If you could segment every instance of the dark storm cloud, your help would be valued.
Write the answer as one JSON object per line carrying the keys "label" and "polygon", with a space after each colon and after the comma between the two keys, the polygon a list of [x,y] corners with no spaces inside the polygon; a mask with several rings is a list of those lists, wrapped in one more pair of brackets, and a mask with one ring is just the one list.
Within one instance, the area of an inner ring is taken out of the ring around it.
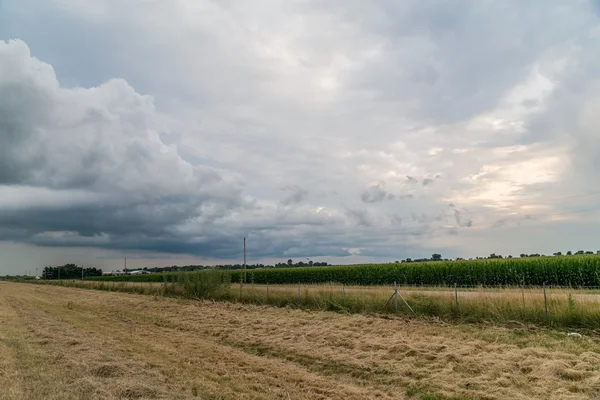
{"label": "dark storm cloud", "polygon": [[452,204],[450,204],[450,207],[452,211],[456,224],[459,227],[472,227],[473,223],[472,219],[467,216],[465,211],[457,208]]}
{"label": "dark storm cloud", "polygon": [[393,195],[389,194],[378,185],[376,186],[372,186],[361,193],[360,197],[363,202],[368,203],[375,203],[380,202],[386,199],[393,199]]}
{"label": "dark storm cloud", "polygon": [[[19,41],[0,43],[0,175],[4,193],[9,190],[22,198],[0,208],[0,221],[6,239],[11,239],[11,232],[26,232],[31,242],[50,245],[88,244],[114,248],[126,247],[145,249],[155,246],[157,250],[180,251],[196,239],[183,237],[169,237],[170,229],[192,218],[203,224],[211,224],[242,205],[240,186],[237,181],[211,168],[191,165],[161,143],[155,132],[161,129],[160,117],[154,110],[152,99],[138,94],[123,81],[110,81],[96,88],[71,90],[60,88],[51,67],[32,58],[26,45]],[[46,197],[61,197],[60,201],[50,206],[42,204],[50,199],[32,198],[34,188],[44,189]],[[75,204],[69,196],[74,190],[88,194],[85,204]],[[219,246],[212,242],[203,246],[218,251]],[[68,232],[68,235],[48,235],[49,232]],[[108,238],[97,242],[81,238]]]}
{"label": "dark storm cloud", "polygon": [[390,193],[385,190],[379,185],[374,185],[366,189],[360,194],[360,198],[363,203],[379,203],[387,200],[391,201],[396,199],[401,200],[414,198],[414,195],[410,194],[406,194],[398,195]]}
{"label": "dark storm cloud", "polygon": [[367,210],[353,209],[348,209],[346,215],[358,226],[368,227],[372,225],[373,221],[370,215]]}
{"label": "dark storm cloud", "polygon": [[441,176],[439,175],[437,175],[433,178],[424,178],[422,182],[422,185],[425,186],[429,186],[435,182],[437,180],[441,178]]}
{"label": "dark storm cloud", "polygon": [[402,225],[403,221],[403,219],[400,215],[396,214],[394,214],[390,216],[390,222],[394,225]]}
{"label": "dark storm cloud", "polygon": [[281,200],[281,204],[288,206],[289,205],[297,204],[302,202],[306,199],[308,195],[308,191],[296,185],[287,186],[282,189],[288,194]]}

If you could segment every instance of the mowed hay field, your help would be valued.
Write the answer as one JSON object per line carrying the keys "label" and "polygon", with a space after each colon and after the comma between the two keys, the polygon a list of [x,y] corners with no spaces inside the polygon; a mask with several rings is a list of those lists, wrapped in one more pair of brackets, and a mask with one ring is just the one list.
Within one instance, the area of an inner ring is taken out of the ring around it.
{"label": "mowed hay field", "polygon": [[109,399],[132,398],[199,399],[451,399],[600,399],[600,338],[594,336],[572,337],[558,331],[524,328],[512,329],[481,325],[454,325],[433,321],[309,311],[242,304],[187,300],[63,287],[0,282],[0,399]]}

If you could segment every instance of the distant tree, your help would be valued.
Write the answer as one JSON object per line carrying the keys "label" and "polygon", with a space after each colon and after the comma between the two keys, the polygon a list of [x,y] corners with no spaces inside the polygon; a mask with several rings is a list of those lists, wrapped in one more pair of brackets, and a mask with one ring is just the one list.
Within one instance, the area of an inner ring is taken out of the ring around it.
{"label": "distant tree", "polygon": [[561,256],[562,254],[562,252],[558,251],[560,252],[556,252],[552,254],[555,256]]}
{"label": "distant tree", "polygon": [[436,261],[440,261],[442,258],[443,257],[439,254],[435,253],[434,255],[433,253],[431,260]]}
{"label": "distant tree", "polygon": [[293,263],[292,259],[288,259],[287,264],[289,265],[287,266],[292,266],[293,264]]}
{"label": "distant tree", "polygon": [[567,251],[566,255],[570,256],[571,254],[572,256],[572,251]]}
{"label": "distant tree", "polygon": [[584,252],[583,250],[580,250],[576,252],[577,255],[581,255],[585,253]]}
{"label": "distant tree", "polygon": [[44,268],[42,272],[41,277],[45,279],[81,279],[83,271],[83,276],[98,276],[102,275],[102,270],[95,268],[86,268],[84,269],[74,264],[66,264],[61,266],[51,267],[48,266]]}

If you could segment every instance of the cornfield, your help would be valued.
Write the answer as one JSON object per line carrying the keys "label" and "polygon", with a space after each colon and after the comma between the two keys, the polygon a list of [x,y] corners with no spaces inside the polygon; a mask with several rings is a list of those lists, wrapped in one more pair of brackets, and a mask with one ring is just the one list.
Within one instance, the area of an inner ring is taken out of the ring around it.
{"label": "cornfield", "polygon": [[[525,258],[516,258],[408,263],[375,264],[343,266],[295,268],[286,268],[247,270],[247,283],[267,284],[310,284],[336,282],[353,285],[389,285],[396,281],[399,285],[434,286],[539,286],[543,285],[569,287],[585,287],[600,286],[600,256],[593,255]],[[135,275],[108,277],[89,277],[90,280],[153,282],[170,282],[176,279],[177,273],[163,273],[165,274]],[[243,276],[243,270],[221,271],[230,275],[231,282],[239,283]]]}
{"label": "cornfield", "polygon": [[[540,286],[544,284],[553,286],[576,287],[600,286],[600,257],[595,255],[586,256],[541,257],[533,258],[473,260],[412,263],[379,264],[329,267],[295,268],[252,270],[247,270],[247,282],[278,284],[293,284],[300,283],[307,284],[333,282],[357,285],[386,285],[395,282],[401,285],[436,286],[449,286],[453,285],[466,286]],[[243,271],[233,271],[232,282],[239,282],[243,275]]]}

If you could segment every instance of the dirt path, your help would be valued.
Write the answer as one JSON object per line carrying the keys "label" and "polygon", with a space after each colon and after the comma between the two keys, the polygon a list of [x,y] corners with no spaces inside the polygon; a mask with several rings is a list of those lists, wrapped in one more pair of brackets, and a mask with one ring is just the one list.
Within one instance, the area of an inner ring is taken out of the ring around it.
{"label": "dirt path", "polygon": [[0,282],[0,399],[115,399],[122,398],[215,399],[313,399],[417,398],[440,399],[452,396],[456,398],[588,399],[600,392],[600,346],[594,338],[574,338],[558,333],[471,326],[452,326],[439,323],[272,308],[235,304],[186,301],[145,296],[49,286],[41,286]]}

